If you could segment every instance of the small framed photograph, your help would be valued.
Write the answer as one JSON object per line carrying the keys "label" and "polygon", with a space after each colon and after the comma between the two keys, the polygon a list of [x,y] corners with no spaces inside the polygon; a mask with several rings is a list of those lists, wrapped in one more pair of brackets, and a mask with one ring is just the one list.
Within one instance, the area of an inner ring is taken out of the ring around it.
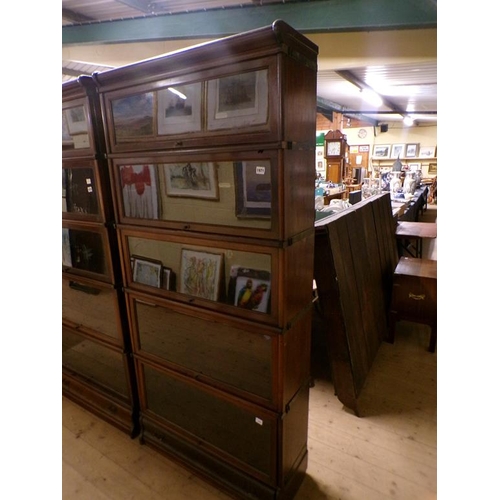
{"label": "small framed photograph", "polygon": [[375,159],[384,158],[389,158],[391,147],[390,145],[374,145],[373,148],[373,156]]}
{"label": "small framed photograph", "polygon": [[111,104],[114,128],[116,141],[152,137],[154,132],[153,125],[153,120],[154,96],[152,91],[146,93],[138,94],[112,100]]}
{"label": "small framed photograph", "polygon": [[436,149],[435,147],[421,147],[419,153],[419,158],[434,158]]}
{"label": "small framed photograph", "polygon": [[139,256],[132,256],[133,260],[133,282],[139,283],[157,288],[161,288],[162,268],[162,263],[160,261]]}
{"label": "small framed photograph", "polygon": [[416,158],[418,153],[418,144],[407,144],[406,151],[406,157],[409,158]]}
{"label": "small framed photograph", "polygon": [[421,163],[408,163],[408,167],[410,171],[416,171],[421,170]]}
{"label": "small framed photograph", "polygon": [[[78,134],[84,134],[88,133],[87,119],[86,118],[85,107],[82,105],[75,107],[65,109],[64,114],[66,121],[67,129],[71,137],[72,136]],[[64,125],[63,130],[64,132]]]}
{"label": "small framed photograph", "polygon": [[251,161],[235,162],[234,167],[235,174],[236,216],[240,218],[257,218],[270,219],[271,215],[272,196],[271,165],[268,159],[263,161]]}
{"label": "small framed photograph", "polygon": [[270,272],[263,270],[259,270],[235,266],[231,270],[231,275],[229,287],[230,291],[230,299],[233,305],[244,309],[262,312],[266,313],[269,312],[271,287],[271,276]]}
{"label": "small framed photograph", "polygon": [[391,154],[391,158],[394,159],[403,158],[405,155],[405,144],[394,144],[392,145]]}
{"label": "small framed photograph", "polygon": [[174,134],[178,134],[190,132],[196,132],[201,130],[201,108],[202,82],[184,85],[182,84],[173,86],[158,91],[158,135]]}
{"label": "small framed photograph", "polygon": [[167,196],[191,198],[199,198],[213,200],[219,200],[219,195],[218,176],[216,164],[212,162],[190,162],[186,163],[172,163],[163,165],[165,177],[165,188]]}
{"label": "small framed photograph", "polygon": [[222,277],[223,253],[214,253],[191,249],[183,248],[181,252],[181,263],[180,292],[186,294],[215,301],[219,299]]}
{"label": "small framed photograph", "polygon": [[437,163],[429,163],[428,170],[428,174],[433,175],[437,175]]}
{"label": "small framed photograph", "polygon": [[268,120],[268,69],[251,71],[219,78],[208,81],[207,98],[207,130],[215,130],[245,127],[266,124]]}
{"label": "small framed photograph", "polygon": [[152,164],[146,165],[120,165],[119,170],[122,192],[122,196],[123,210],[125,217],[139,218],[144,219],[159,219],[159,209],[156,170],[156,166]]}
{"label": "small framed photograph", "polygon": [[175,274],[172,270],[172,269],[167,267],[163,267],[162,270],[162,288],[166,290],[171,290],[175,291],[176,287],[176,282],[175,278],[176,278]]}

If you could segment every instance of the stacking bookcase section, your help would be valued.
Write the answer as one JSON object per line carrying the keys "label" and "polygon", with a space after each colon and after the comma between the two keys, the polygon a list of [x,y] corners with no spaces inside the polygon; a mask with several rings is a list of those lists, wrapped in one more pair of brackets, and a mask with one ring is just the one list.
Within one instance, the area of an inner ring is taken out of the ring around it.
{"label": "stacking bookcase section", "polygon": [[299,487],[307,467],[307,441],[314,244],[314,201],[317,47],[281,20],[273,25],[94,75],[102,107],[123,280],[139,396],[141,441],[171,457],[238,498],[279,499],[292,498]]}
{"label": "stacking bookcase section", "polygon": [[63,84],[62,93],[62,274],[63,394],[131,435],[137,434],[138,428],[137,390],[134,372],[122,284],[110,183],[105,154],[104,134],[98,94],[91,78],[81,76],[78,80]]}

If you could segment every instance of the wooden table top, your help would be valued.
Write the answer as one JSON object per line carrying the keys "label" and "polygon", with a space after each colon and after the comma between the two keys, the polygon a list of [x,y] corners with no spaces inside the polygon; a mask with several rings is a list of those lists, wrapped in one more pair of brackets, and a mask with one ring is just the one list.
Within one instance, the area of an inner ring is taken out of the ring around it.
{"label": "wooden table top", "polygon": [[421,238],[437,238],[437,223],[403,221],[399,221],[396,227],[396,236],[406,237]]}
{"label": "wooden table top", "polygon": [[403,275],[407,275],[424,278],[437,279],[437,261],[435,260],[415,258],[405,257],[401,257],[393,274]]}

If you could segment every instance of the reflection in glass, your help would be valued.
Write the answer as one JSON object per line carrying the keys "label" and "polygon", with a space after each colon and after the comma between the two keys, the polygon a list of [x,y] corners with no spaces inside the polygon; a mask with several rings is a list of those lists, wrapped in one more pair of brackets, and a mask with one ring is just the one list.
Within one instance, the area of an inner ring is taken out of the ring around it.
{"label": "reflection in glass", "polygon": [[63,211],[66,212],[82,214],[98,214],[97,190],[95,181],[93,168],[73,168],[69,169],[63,169]]}
{"label": "reflection in glass", "polygon": [[69,266],[74,268],[101,274],[106,274],[106,267],[103,243],[101,234],[90,231],[63,228],[63,265]]}

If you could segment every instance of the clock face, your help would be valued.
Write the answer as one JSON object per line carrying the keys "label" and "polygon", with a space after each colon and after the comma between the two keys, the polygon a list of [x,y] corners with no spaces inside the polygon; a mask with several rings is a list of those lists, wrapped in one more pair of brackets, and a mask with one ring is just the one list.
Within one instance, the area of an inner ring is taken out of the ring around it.
{"label": "clock face", "polygon": [[365,138],[367,135],[367,131],[363,128],[358,131],[358,137],[361,138]]}
{"label": "clock face", "polygon": [[339,156],[341,153],[341,146],[340,142],[336,141],[332,142],[328,142],[327,145],[327,155],[330,156]]}

